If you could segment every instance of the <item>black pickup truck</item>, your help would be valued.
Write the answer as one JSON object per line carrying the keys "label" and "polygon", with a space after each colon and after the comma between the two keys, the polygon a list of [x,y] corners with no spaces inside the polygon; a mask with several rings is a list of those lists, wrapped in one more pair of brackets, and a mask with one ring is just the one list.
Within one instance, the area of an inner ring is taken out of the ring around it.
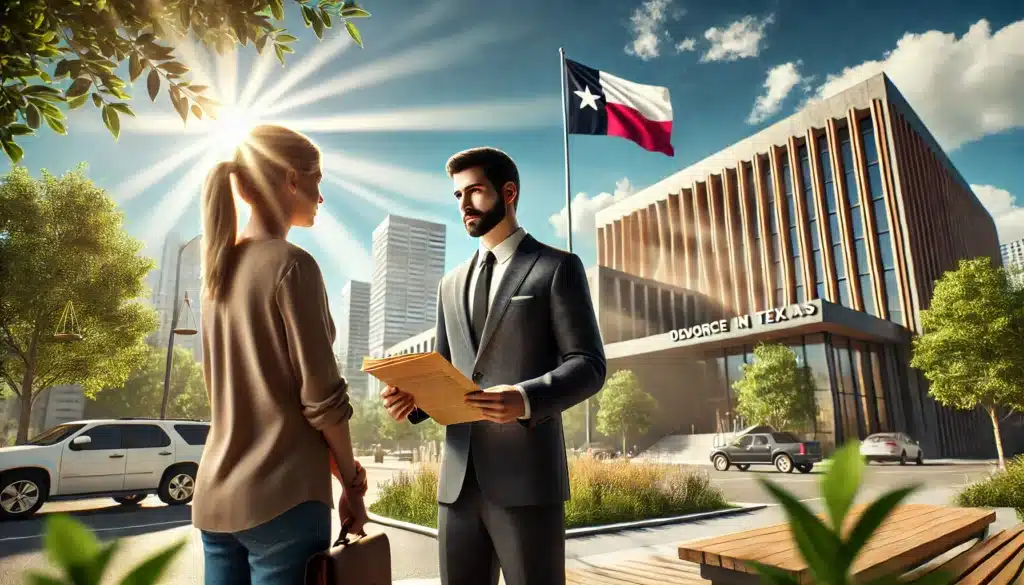
{"label": "black pickup truck", "polygon": [[741,471],[746,471],[752,465],[774,465],[779,472],[790,473],[795,469],[803,473],[810,473],[814,464],[822,461],[821,443],[813,441],[803,441],[791,433],[774,431],[746,433],[738,436],[731,443],[716,447],[712,450],[710,458],[716,470],[725,471],[734,465]]}

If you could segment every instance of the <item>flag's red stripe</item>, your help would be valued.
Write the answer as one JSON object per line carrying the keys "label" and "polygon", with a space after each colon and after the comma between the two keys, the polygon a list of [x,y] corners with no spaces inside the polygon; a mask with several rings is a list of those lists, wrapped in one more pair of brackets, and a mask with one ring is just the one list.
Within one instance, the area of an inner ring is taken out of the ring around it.
{"label": "flag's red stripe", "polygon": [[628,139],[650,151],[663,153],[670,156],[674,156],[674,151],[671,141],[672,121],[661,122],[649,120],[634,108],[621,104],[606,102],[605,107],[607,114],[607,134]]}

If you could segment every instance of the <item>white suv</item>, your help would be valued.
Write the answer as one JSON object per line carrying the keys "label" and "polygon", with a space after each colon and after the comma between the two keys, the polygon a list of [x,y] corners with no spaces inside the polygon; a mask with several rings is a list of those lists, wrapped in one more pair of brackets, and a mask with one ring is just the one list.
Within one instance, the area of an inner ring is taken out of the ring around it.
{"label": "white suv", "polygon": [[197,470],[209,429],[209,422],[185,420],[129,419],[76,421],[57,426],[23,445],[0,449],[0,518],[21,518],[33,515],[46,501],[109,497],[124,505],[136,504],[153,492],[167,505],[184,505],[192,500]]}

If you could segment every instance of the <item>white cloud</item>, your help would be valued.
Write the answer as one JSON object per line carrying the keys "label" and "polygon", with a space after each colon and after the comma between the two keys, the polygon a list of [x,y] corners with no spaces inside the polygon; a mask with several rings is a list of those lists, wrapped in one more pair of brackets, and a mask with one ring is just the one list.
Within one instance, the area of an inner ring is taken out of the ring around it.
{"label": "white cloud", "polygon": [[[577,193],[572,202],[572,228],[573,234],[592,234],[595,230],[595,216],[597,212],[629,196],[635,191],[628,178],[624,178],[616,182],[616,187],[614,193],[603,192],[591,197],[584,193]],[[549,221],[554,228],[558,237],[563,238],[567,237],[568,214],[564,205],[559,212],[550,216]]]}
{"label": "white cloud", "polygon": [[774,15],[770,14],[760,20],[755,15],[749,15],[732,23],[724,29],[716,27],[707,29],[704,36],[712,44],[701,58],[701,62],[734,61],[745,58],[757,57],[760,52],[765,35],[765,28],[774,21]]}
{"label": "white cloud", "polygon": [[1024,208],[1016,205],[1014,198],[1009,191],[990,185],[982,185],[972,184],[971,188],[992,216],[996,224],[1000,242],[1006,243],[1024,238]]}
{"label": "white cloud", "polygon": [[798,69],[802,62],[789,62],[775,66],[769,71],[763,84],[764,91],[756,100],[753,108],[748,117],[748,124],[758,124],[774,115],[780,110],[782,103],[790,93],[804,78]]}
{"label": "white cloud", "polygon": [[[646,61],[656,58],[660,55],[660,45],[662,40],[670,40],[670,36],[663,28],[669,14],[669,8],[674,0],[646,0],[634,10],[630,20],[630,24],[633,34],[633,38],[625,48],[626,53]],[[677,9],[671,12],[673,19],[681,18],[683,10]]]}
{"label": "white cloud", "polygon": [[677,53],[687,52],[691,52],[696,51],[696,46],[697,40],[694,38],[686,38],[676,44],[675,48]]}
{"label": "white cloud", "polygon": [[906,33],[881,60],[867,61],[831,75],[815,90],[812,100],[830,96],[883,71],[888,75],[944,149],[951,150],[984,136],[1024,126],[1024,110],[1021,106],[1021,97],[1024,93],[1024,19],[1010,24],[992,34],[989,22],[983,18],[976,23],[958,40],[955,34],[933,30],[922,33]]}

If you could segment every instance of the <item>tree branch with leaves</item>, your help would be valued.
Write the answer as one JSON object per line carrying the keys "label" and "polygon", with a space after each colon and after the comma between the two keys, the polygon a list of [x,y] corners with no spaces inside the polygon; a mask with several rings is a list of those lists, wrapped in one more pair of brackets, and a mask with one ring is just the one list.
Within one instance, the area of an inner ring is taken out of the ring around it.
{"label": "tree branch with leaves", "polygon": [[798,363],[795,353],[787,345],[762,343],[755,347],[753,363],[742,365],[743,376],[732,385],[737,392],[737,412],[751,424],[768,425],[778,430],[788,430],[791,425],[807,425],[815,419],[817,411],[810,375],[808,371]]}
{"label": "tree branch with leaves", "polygon": [[969,260],[962,260],[956,270],[947,272],[938,280],[929,307],[921,312],[922,334],[914,339],[911,365],[921,370],[929,383],[929,395],[945,406],[962,410],[983,409],[991,421],[1000,468],[1006,466],[999,426],[999,408],[1024,409],[1024,309],[1024,294],[1014,272],[995,266],[989,257]]}
{"label": "tree branch with leaves", "polygon": [[649,394],[643,390],[637,377],[631,370],[621,370],[609,377],[598,396],[599,406],[597,417],[597,428],[601,433],[610,437],[619,435],[623,455],[628,452],[628,437],[646,433],[651,425],[657,406],[656,400]]}
{"label": "tree branch with leaves", "polygon": [[[17,2],[0,2],[0,146],[14,164],[20,161],[25,152],[17,139],[35,134],[43,122],[58,134],[67,134],[66,119],[60,105],[75,110],[90,101],[101,113],[102,120],[115,139],[120,135],[120,115],[134,116],[126,83],[116,71],[127,60],[129,81],[134,81],[147,71],[146,92],[154,102],[165,84],[171,105],[186,124],[190,114],[196,118],[215,117],[220,104],[205,95],[207,87],[192,83],[187,77],[191,69],[175,56],[176,47],[190,36],[204,47],[222,54],[239,44],[246,48],[252,42],[259,54],[270,46],[283,66],[297,38],[274,24],[285,17],[284,0],[165,0],[161,2],[142,2],[134,0],[21,0]],[[320,40],[337,18],[357,45],[362,46],[361,34],[352,20],[371,16],[355,3],[342,0],[294,0],[306,25]]]}
{"label": "tree branch with leaves", "polygon": [[[11,356],[4,360],[4,379],[21,402],[18,435],[19,444],[27,440],[33,401],[48,387],[63,384],[81,384],[90,397],[103,389],[120,387],[131,372],[144,362],[149,351],[144,339],[157,325],[156,312],[139,301],[147,291],[142,281],[153,266],[153,260],[140,255],[142,244],[123,230],[123,217],[112,200],[79,169],[59,177],[45,173],[37,180],[21,167],[16,168],[0,180],[0,236],[4,241],[4,263],[8,269],[0,272],[0,290],[5,291],[0,302],[0,353]],[[73,343],[59,343],[56,339],[67,303],[72,303],[79,316],[75,329],[83,338]]]}

